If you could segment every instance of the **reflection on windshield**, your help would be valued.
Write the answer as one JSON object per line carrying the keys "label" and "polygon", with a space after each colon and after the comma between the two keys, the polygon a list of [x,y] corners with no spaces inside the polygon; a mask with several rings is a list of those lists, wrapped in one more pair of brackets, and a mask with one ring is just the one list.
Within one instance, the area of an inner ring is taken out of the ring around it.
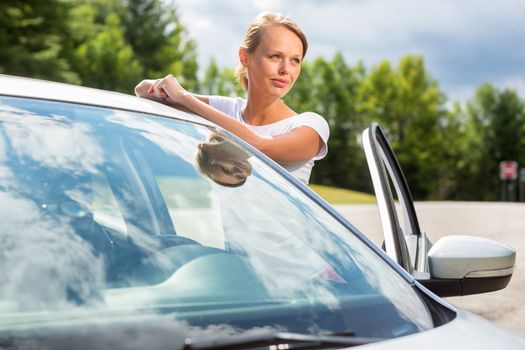
{"label": "reflection on windshield", "polygon": [[247,177],[251,175],[252,171],[252,166],[248,159],[250,155],[249,153],[217,132],[212,132],[207,138],[206,142],[199,143],[196,158],[196,165],[200,172],[211,179],[216,183],[224,186],[233,187],[242,186],[246,181]]}
{"label": "reflection on windshield", "polygon": [[[92,251],[86,241],[79,238],[68,224],[48,218],[42,207],[37,207],[33,201],[0,191],[0,200],[2,207],[0,214],[0,245],[4,253],[0,255],[0,263],[2,267],[0,290],[0,313],[25,310],[65,308],[79,300],[91,300],[97,296],[105,278],[102,262]],[[38,288],[38,295],[34,294]]]}
{"label": "reflection on windshield", "polygon": [[[414,290],[355,236],[281,176],[224,134],[206,127],[170,119],[92,107],[2,97],[0,104],[0,239],[2,250],[0,257],[0,311],[14,313],[25,311],[46,311],[38,317],[53,323],[56,310],[104,310],[118,313],[124,310],[144,310],[174,313],[189,324],[203,326],[229,324],[242,329],[279,325],[280,330],[304,332],[341,331],[351,328],[363,336],[396,336],[430,328],[432,321],[428,311]],[[10,323],[9,319],[0,317],[0,329]],[[27,314],[27,323],[36,316]]]}
{"label": "reflection on windshield", "polygon": [[[105,278],[102,261],[94,254],[87,242],[76,235],[70,223],[84,220],[85,213],[82,208],[87,204],[82,187],[72,186],[72,177],[79,177],[94,172],[97,164],[103,162],[103,152],[91,136],[87,125],[73,122],[65,116],[53,115],[43,118],[31,112],[1,104],[0,110],[2,132],[0,136],[0,232],[0,244],[3,252],[0,256],[0,263],[2,267],[0,289],[0,311],[27,310],[52,307],[63,308],[70,305],[70,301],[91,300],[97,296]],[[43,168],[60,170],[70,174],[69,181],[64,177],[57,178],[55,171],[39,173]],[[56,188],[52,182],[61,180],[61,192],[55,192]],[[38,298],[35,297],[35,285],[39,288]]]}

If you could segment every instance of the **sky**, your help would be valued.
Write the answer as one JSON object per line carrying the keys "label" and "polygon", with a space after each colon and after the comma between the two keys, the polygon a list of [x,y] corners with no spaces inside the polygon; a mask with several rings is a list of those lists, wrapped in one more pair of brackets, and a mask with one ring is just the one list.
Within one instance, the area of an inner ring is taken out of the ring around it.
{"label": "sky", "polygon": [[394,65],[406,54],[423,54],[427,70],[432,77],[438,81],[449,102],[458,100],[463,102],[471,98],[479,84],[489,82],[500,88],[515,89],[521,97],[525,99],[525,0],[294,0],[175,0],[180,19],[188,31],[189,37],[196,41],[201,74],[213,57],[220,67],[235,67],[238,61],[238,49],[248,25],[258,13],[268,10],[282,13],[291,17],[302,27],[308,37],[309,45],[306,61],[321,56],[330,60],[337,51],[341,52],[350,66],[362,61],[368,69],[387,59]]}

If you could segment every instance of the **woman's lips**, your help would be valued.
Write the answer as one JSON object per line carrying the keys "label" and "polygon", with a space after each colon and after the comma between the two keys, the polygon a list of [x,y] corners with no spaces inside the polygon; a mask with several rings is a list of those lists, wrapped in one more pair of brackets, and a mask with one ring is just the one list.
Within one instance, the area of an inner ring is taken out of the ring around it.
{"label": "woman's lips", "polygon": [[286,87],[289,84],[287,80],[277,79],[272,79],[272,84],[277,87],[282,88]]}

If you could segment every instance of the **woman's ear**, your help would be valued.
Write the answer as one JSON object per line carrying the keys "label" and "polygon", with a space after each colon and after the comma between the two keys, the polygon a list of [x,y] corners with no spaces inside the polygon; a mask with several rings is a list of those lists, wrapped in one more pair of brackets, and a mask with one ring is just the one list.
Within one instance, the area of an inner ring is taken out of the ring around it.
{"label": "woman's ear", "polygon": [[242,47],[240,47],[239,50],[239,60],[241,64],[243,67],[247,67],[248,63],[248,53],[246,48]]}

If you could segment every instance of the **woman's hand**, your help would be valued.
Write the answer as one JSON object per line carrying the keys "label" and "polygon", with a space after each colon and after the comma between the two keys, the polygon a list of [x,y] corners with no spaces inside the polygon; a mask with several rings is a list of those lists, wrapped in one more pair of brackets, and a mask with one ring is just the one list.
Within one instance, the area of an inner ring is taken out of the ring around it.
{"label": "woman's hand", "polygon": [[151,79],[147,79],[142,81],[135,87],[134,91],[136,96],[139,97],[148,99],[163,103],[169,105],[173,105],[172,101],[169,99],[165,93],[164,94],[160,93],[156,94],[153,88],[155,84],[162,79],[153,80]]}
{"label": "woman's hand", "polygon": [[164,100],[170,100],[171,104],[181,105],[185,105],[185,96],[190,95],[179,83],[175,77],[171,74],[163,78],[158,80],[148,89],[148,93],[152,94],[158,98]]}
{"label": "woman's hand", "polygon": [[149,93],[150,89],[155,83],[158,80],[147,79],[143,80],[139,83],[139,85],[138,83],[134,89],[135,95],[138,97],[151,99],[155,99],[155,96],[151,93]]}

